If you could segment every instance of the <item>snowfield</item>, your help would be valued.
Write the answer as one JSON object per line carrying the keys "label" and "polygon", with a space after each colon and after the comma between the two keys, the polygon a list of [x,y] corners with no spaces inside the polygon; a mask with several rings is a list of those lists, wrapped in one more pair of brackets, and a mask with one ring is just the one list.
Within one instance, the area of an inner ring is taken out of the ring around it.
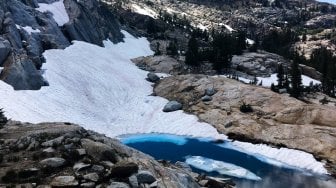
{"label": "snowfield", "polygon": [[[93,130],[111,137],[116,137],[128,134],[157,133],[163,133],[179,135],[188,135],[194,137],[208,137],[218,139],[226,139],[225,135],[219,134],[215,128],[208,124],[199,122],[196,116],[186,114],[181,111],[166,113],[162,112],[163,107],[168,102],[165,98],[150,96],[153,90],[151,83],[145,80],[148,72],[138,69],[129,59],[153,54],[149,47],[149,42],[144,38],[137,39],[123,31],[125,36],[124,43],[114,44],[108,40],[104,42],[105,48],[88,43],[76,41],[69,48],[48,50],[43,54],[47,63],[43,64],[44,74],[45,79],[49,82],[50,86],[44,87],[37,91],[14,91],[10,85],[0,81],[0,107],[4,109],[6,116],[15,120],[34,123],[45,122],[70,122],[78,124],[87,129]],[[247,145],[236,145],[244,151],[258,153],[275,160],[281,158],[281,162],[305,169],[312,170],[317,173],[326,173],[322,163],[316,161],[310,154],[299,151],[289,149],[282,155],[283,150],[269,147],[269,146]],[[183,140],[177,141],[183,144]]]}
{"label": "snowfield", "polygon": [[151,83],[145,80],[147,73],[137,68],[129,59],[153,54],[149,47],[149,42],[144,38],[137,39],[124,32],[126,42],[115,45],[109,41],[104,42],[105,48],[83,42],[75,41],[74,44],[64,50],[59,49],[45,51],[44,56],[48,62],[42,66],[45,71],[44,76],[50,85],[38,91],[14,91],[12,87],[0,81],[0,94],[1,98],[0,105],[4,109],[7,116],[16,120],[35,123],[50,121],[72,122],[81,125],[86,128],[114,137],[125,134],[148,133],[154,132],[205,137],[223,138],[226,136],[218,134],[217,130],[208,124],[199,122],[197,117],[178,111],[170,113],[165,113],[161,110],[168,101],[163,98],[150,96],[153,91]]}
{"label": "snowfield", "polygon": [[58,26],[62,26],[66,23],[69,22],[69,17],[67,13],[63,2],[65,0],[60,0],[50,4],[42,3],[38,3],[39,7],[35,9],[41,12],[51,12],[53,16],[54,19],[58,25]]}

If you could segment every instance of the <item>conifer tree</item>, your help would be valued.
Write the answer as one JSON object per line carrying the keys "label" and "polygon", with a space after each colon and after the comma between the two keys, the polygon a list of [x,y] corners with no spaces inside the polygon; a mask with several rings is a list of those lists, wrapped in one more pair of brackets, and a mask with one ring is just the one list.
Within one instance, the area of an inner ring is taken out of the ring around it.
{"label": "conifer tree", "polygon": [[282,64],[279,64],[277,69],[278,87],[279,89],[284,87],[285,78],[283,66]]}
{"label": "conifer tree", "polygon": [[188,65],[194,66],[198,66],[199,64],[198,57],[199,59],[199,48],[197,40],[194,36],[192,36],[189,41],[188,44],[188,48],[186,53],[185,62]]}
{"label": "conifer tree", "polygon": [[291,90],[290,92],[291,96],[297,98],[301,96],[302,92],[302,83],[301,72],[299,68],[299,56],[296,54],[294,57],[291,68],[291,87],[292,85]]}

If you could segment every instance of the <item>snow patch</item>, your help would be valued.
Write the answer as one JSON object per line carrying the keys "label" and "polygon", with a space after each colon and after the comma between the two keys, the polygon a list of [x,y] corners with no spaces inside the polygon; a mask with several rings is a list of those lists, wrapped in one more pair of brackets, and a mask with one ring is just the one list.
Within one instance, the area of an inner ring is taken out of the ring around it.
{"label": "snow patch", "polygon": [[33,29],[32,27],[28,26],[23,27],[19,25],[16,25],[17,30],[18,29],[22,29],[26,31],[27,33],[31,35],[33,33],[39,33],[42,32],[38,29]]}
{"label": "snow patch", "polygon": [[132,3],[132,7],[135,12],[140,14],[149,16],[153,18],[155,18],[159,15],[156,12],[151,9],[147,7],[140,7],[139,5],[133,4]]}
{"label": "snow patch", "polygon": [[254,40],[247,38],[246,37],[246,42],[248,45],[252,45],[256,42]]}
{"label": "snow patch", "polygon": [[261,178],[257,176],[257,175],[246,169],[242,167],[233,164],[215,160],[208,158],[200,156],[188,156],[185,162],[195,168],[203,170],[207,172],[218,172],[219,174],[232,176],[246,179],[259,181]]}
{"label": "snow patch", "polygon": [[228,30],[231,32],[235,31],[237,30],[235,30],[230,26],[226,24],[221,23],[218,25],[223,26]]}
{"label": "snow patch", "polygon": [[[272,83],[277,86],[278,82],[277,74],[273,74],[269,77],[257,77],[258,81],[258,83],[259,85],[262,80],[262,86],[269,87],[270,87]],[[313,85],[317,84],[321,84],[321,82],[317,80],[311,78],[305,75],[302,75],[302,85],[307,86],[309,86],[312,81]]]}
{"label": "snow patch", "polygon": [[[324,163],[316,161],[316,160],[312,154],[297,150],[285,148],[275,148],[268,146],[264,144],[255,144],[243,142],[235,141],[231,143],[232,145],[231,149],[234,149],[255,156],[259,159],[273,165],[281,166],[286,165],[285,167],[295,167],[299,169],[304,169],[312,171],[313,173],[324,174],[328,174],[327,170],[324,167]],[[224,147],[228,147],[227,145]]]}
{"label": "snow patch", "polygon": [[66,10],[63,1],[65,0],[60,0],[58,1],[50,4],[42,3],[38,3],[39,6],[40,7],[35,9],[41,12],[51,12],[53,15],[54,20],[55,20],[58,25],[58,26],[62,26],[70,20]]}

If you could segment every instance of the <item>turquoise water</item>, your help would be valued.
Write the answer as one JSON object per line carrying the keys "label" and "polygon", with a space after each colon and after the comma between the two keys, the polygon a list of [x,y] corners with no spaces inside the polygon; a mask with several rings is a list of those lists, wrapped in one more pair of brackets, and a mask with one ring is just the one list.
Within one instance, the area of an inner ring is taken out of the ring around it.
{"label": "turquoise water", "polygon": [[[164,159],[173,162],[179,161],[192,162],[188,164],[193,164],[192,169],[196,172],[219,177],[231,177],[238,187],[259,188],[282,188],[286,187],[291,188],[336,188],[336,181],[330,177],[323,175],[319,175],[293,168],[287,168],[283,166],[275,166],[264,162],[254,156],[243,153],[236,150],[230,149],[230,142],[219,144],[214,143],[209,141],[189,138],[171,135],[156,135],[151,134],[147,135],[139,135],[126,137],[122,139],[122,142],[129,146],[148,154],[157,159]],[[224,147],[227,143],[228,147]]]}

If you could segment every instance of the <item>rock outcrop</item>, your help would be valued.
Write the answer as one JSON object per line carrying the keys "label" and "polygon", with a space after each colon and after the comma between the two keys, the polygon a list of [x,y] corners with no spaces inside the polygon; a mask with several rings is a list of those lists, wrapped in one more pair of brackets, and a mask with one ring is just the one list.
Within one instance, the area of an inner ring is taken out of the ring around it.
{"label": "rock outcrop", "polygon": [[[200,119],[213,125],[221,132],[226,134],[231,138],[259,143],[268,143],[306,151],[313,154],[318,158],[327,160],[329,164],[336,165],[336,159],[335,147],[336,137],[336,110],[334,106],[327,106],[316,104],[307,104],[294,98],[288,96],[288,94],[279,94],[265,88],[243,84],[237,81],[220,77],[210,77],[202,75],[182,75],[163,78],[155,88],[155,94],[173,100],[180,101],[183,105],[183,109],[188,112],[197,115]],[[204,91],[208,88],[213,88],[217,91],[212,97],[212,101],[203,101]],[[253,109],[253,113],[244,113],[240,111],[240,106],[245,103],[250,105]]]}
{"label": "rock outcrop", "polygon": [[[211,178],[198,175],[185,168],[181,168],[167,162],[160,163],[147,155],[121,144],[118,140],[109,138],[97,133],[83,129],[79,126],[68,123],[52,123],[32,124],[9,121],[0,131],[0,187],[13,185],[29,187],[118,187],[149,187],[190,188],[196,188],[200,187],[198,183]],[[231,187],[228,182],[227,187]]]}
{"label": "rock outcrop", "polygon": [[[115,43],[122,40],[119,24],[112,13],[104,6],[96,0],[77,1],[75,0],[35,0],[31,1],[23,0],[7,0],[0,2],[0,65],[4,67],[1,73],[0,78],[18,90],[33,89],[35,90],[49,84],[42,78],[40,69],[45,60],[42,54],[45,50],[52,49],[64,48],[70,45],[72,40],[79,40],[101,45],[103,40],[109,39]],[[51,7],[56,6],[52,3],[63,3],[66,15],[61,15],[61,17],[69,16],[69,21],[63,25],[59,25],[57,21],[58,17],[49,12],[42,12],[38,9],[41,3],[47,4]]]}

